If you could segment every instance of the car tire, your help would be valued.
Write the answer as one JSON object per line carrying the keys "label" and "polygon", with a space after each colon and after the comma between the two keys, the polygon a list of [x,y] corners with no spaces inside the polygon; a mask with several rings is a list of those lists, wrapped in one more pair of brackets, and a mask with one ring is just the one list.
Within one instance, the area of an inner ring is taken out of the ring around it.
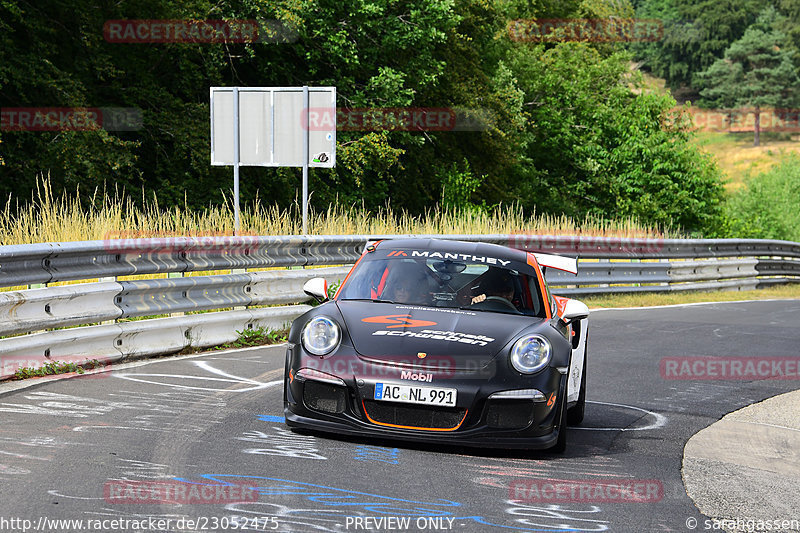
{"label": "car tire", "polygon": [[559,403],[559,421],[554,429],[558,431],[557,443],[546,451],[553,453],[560,454],[565,451],[567,442],[567,418],[568,412],[567,407],[566,388],[566,378],[565,381],[565,387]]}
{"label": "car tire", "polygon": [[581,380],[578,399],[575,405],[567,410],[567,424],[573,426],[577,426],[581,424],[584,418],[586,399],[586,378],[587,362],[586,351],[584,351],[584,358],[582,368]]}

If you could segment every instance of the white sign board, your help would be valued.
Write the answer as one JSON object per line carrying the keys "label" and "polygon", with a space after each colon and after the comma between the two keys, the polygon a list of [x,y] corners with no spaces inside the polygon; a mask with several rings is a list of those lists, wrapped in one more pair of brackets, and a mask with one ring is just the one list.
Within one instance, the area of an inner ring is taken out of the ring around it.
{"label": "white sign board", "polygon": [[308,167],[335,167],[336,151],[336,87],[210,87],[211,138],[211,165],[234,167],[234,205],[235,217],[234,228],[237,235],[240,227],[239,192],[239,166],[302,167],[303,234],[306,234],[308,206]]}
{"label": "white sign board", "polygon": [[[335,166],[336,150],[336,87],[308,87],[308,107],[304,105],[303,87],[238,87],[239,166],[301,167],[305,166],[331,168]],[[210,91],[211,115],[211,165],[232,166],[236,164],[234,150],[235,140],[234,87],[212,87]],[[308,161],[304,162],[304,137],[308,135]]]}

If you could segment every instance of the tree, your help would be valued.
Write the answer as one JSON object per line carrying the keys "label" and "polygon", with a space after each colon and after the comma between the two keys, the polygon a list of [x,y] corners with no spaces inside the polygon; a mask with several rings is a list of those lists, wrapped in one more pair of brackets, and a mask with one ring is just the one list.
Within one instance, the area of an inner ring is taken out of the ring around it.
{"label": "tree", "polygon": [[769,0],[644,0],[639,6],[636,13],[637,18],[662,20],[664,25],[663,39],[652,43],[633,43],[631,48],[637,58],[643,62],[643,66],[657,76],[665,78],[668,86],[674,89],[692,87],[694,74],[707,68],[720,57],[730,44],[742,36],[747,27],[754,22],[758,14]]}
{"label": "tree", "polygon": [[[642,94],[633,84],[629,61],[621,43],[528,43],[509,39],[508,20],[522,19],[631,17],[633,10],[628,0],[189,0],[122,0],[97,4],[92,0],[0,0],[0,107],[122,107],[142,110],[143,127],[138,131],[3,132],[0,196],[28,197],[38,174],[49,174],[55,189],[90,193],[96,188],[158,191],[159,205],[198,208],[224,201],[221,191],[230,189],[230,169],[209,166],[208,125],[208,86],[263,86],[336,85],[339,107],[456,109],[479,120],[438,131],[356,131],[338,131],[337,167],[311,173],[312,206],[324,210],[333,202],[374,210],[390,203],[394,209],[419,214],[437,204],[480,207],[513,202],[549,213],[576,215],[639,216],[642,222],[679,224],[690,230],[703,230],[715,213],[714,171],[685,140],[685,130],[663,127],[662,115],[675,101]],[[123,44],[104,39],[103,22],[117,19],[250,19],[285,23],[293,38],[280,43],[260,42]],[[284,207],[297,197],[298,169],[245,167],[241,174],[241,199],[245,203],[259,196]]]}
{"label": "tree", "polygon": [[793,62],[793,51],[787,47],[785,35],[774,27],[780,18],[776,10],[770,7],[763,12],[755,23],[745,31],[744,35],[725,50],[724,58],[717,60],[706,70],[697,75],[697,84],[702,87],[701,95],[704,99],[703,104],[720,106],[728,108],[754,107],[754,147],[760,144],[760,116],[762,107],[773,107],[792,104],[797,98],[796,90],[800,81]]}
{"label": "tree", "polygon": [[784,17],[783,21],[778,20],[778,29],[784,32],[796,51],[800,51],[800,3],[795,0],[779,0],[778,7],[779,12]]}
{"label": "tree", "polygon": [[685,119],[673,120],[668,116],[676,101],[671,96],[642,92],[640,74],[630,70],[628,53],[620,53],[605,57],[584,43],[563,43],[547,50],[542,47],[529,49],[515,58],[512,67],[524,91],[528,120],[526,151],[516,170],[516,195],[524,207],[542,213],[566,214],[571,216],[634,217],[646,224],[678,225],[689,232],[714,229],[720,215],[722,191],[716,167],[690,143],[690,128]]}

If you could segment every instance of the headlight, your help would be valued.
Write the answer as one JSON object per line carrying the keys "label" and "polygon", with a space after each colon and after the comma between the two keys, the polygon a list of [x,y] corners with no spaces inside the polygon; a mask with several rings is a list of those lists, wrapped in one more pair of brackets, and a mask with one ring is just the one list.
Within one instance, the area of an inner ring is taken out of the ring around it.
{"label": "headlight", "polygon": [[520,372],[528,374],[536,372],[542,369],[549,362],[551,355],[551,346],[549,342],[545,337],[538,335],[530,335],[521,338],[515,343],[511,351],[511,362],[514,368]]}
{"label": "headlight", "polygon": [[324,316],[317,316],[309,321],[305,326],[302,333],[302,341],[303,345],[307,351],[315,355],[321,356],[329,353],[334,350],[339,343],[340,337],[340,328],[334,321]]}

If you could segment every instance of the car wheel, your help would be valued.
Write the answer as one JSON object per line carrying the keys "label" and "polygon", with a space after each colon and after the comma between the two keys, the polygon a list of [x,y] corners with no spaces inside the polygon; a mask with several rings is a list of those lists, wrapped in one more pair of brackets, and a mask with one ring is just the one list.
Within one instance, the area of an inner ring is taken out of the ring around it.
{"label": "car wheel", "polygon": [[576,426],[581,424],[584,418],[586,399],[586,378],[587,360],[586,353],[584,350],[584,359],[582,367],[582,373],[578,399],[575,405],[567,410],[567,422],[569,425]]}
{"label": "car wheel", "polygon": [[567,405],[566,390],[566,378],[565,381],[565,385],[561,400],[559,404],[559,413],[558,424],[554,427],[558,432],[557,440],[555,445],[548,449],[549,452],[559,454],[564,452],[566,448],[567,438],[566,434],[567,432],[567,419],[568,411],[566,405]]}

